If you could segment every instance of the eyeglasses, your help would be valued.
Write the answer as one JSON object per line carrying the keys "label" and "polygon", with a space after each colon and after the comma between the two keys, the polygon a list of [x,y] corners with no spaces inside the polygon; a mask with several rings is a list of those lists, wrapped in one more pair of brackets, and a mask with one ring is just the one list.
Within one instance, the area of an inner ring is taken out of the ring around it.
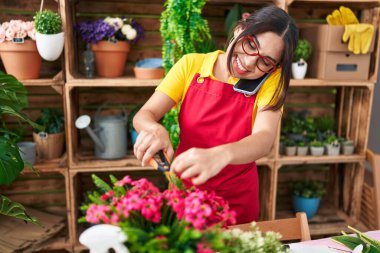
{"label": "eyeglasses", "polygon": [[248,55],[253,56],[258,56],[259,58],[256,63],[257,68],[261,71],[267,73],[273,73],[277,68],[277,64],[271,59],[265,56],[262,56],[259,52],[257,44],[255,40],[252,36],[246,35],[248,36],[243,37],[242,42],[242,48],[244,52]]}

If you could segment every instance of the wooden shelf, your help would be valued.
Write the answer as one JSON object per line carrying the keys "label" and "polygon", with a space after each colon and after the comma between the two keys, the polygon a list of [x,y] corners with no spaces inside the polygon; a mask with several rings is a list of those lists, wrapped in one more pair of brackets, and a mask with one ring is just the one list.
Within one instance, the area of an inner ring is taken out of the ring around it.
{"label": "wooden shelf", "polygon": [[307,6],[311,7],[316,5],[321,6],[321,5],[332,6],[338,6],[338,7],[344,3],[344,5],[349,6],[353,6],[361,8],[366,8],[366,9],[380,6],[380,1],[378,0],[352,0],[344,1],[344,2],[340,0],[286,0],[287,4],[293,6]]}
{"label": "wooden shelf", "polygon": [[42,78],[44,79],[36,79],[20,80],[21,83],[25,86],[62,86],[64,85],[64,81],[62,80],[58,80],[46,78]]}
{"label": "wooden shelf", "polygon": [[304,86],[313,87],[334,87],[338,86],[343,87],[370,87],[368,88],[374,87],[374,82],[370,81],[350,80],[326,80],[320,79],[309,78],[301,80],[291,79],[290,84],[291,87],[306,87]]}
{"label": "wooden shelf", "polygon": [[321,157],[313,156],[280,156],[279,158],[276,162],[282,165],[289,165],[310,164],[321,164],[342,163],[351,163],[364,162],[365,160],[365,155],[361,155],[355,154],[353,155],[349,155],[327,156],[319,156]]}
{"label": "wooden shelf", "polygon": [[[44,160],[38,161],[37,159],[36,164],[32,165],[37,171],[38,172],[44,173],[53,172],[59,172],[61,173],[67,170],[67,163],[66,154],[65,154],[60,158],[48,160]],[[29,168],[25,168],[22,173],[35,173]]]}
{"label": "wooden shelf", "polygon": [[70,80],[64,85],[71,87],[108,87],[106,86],[113,87],[154,87],[158,85],[161,81],[161,79],[155,79],[149,80],[137,79],[133,77],[127,76],[123,77],[117,78],[99,78],[89,79],[83,78]]}

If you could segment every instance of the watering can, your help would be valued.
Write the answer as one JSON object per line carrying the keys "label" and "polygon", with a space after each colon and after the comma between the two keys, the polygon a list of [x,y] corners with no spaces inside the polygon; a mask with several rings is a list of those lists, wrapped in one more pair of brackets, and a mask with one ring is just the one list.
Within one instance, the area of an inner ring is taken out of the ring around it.
{"label": "watering can", "polygon": [[95,156],[99,158],[108,160],[117,159],[123,158],[127,153],[127,116],[125,112],[120,115],[111,115],[103,116],[99,114],[104,105],[103,105],[97,109],[94,119],[94,123],[95,129],[90,128],[91,118],[87,115],[83,115],[77,118],[75,124],[76,128],[81,129],[85,129],[91,138],[95,143]]}

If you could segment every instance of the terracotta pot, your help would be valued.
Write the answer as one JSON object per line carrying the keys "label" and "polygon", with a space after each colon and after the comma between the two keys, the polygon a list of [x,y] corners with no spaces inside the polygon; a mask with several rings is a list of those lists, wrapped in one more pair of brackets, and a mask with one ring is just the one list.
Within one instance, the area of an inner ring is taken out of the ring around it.
{"label": "terracotta pot", "polygon": [[37,152],[39,159],[50,159],[59,158],[63,154],[64,146],[64,133],[50,134],[48,134],[43,132],[36,134],[38,133],[33,132],[33,138],[36,144]]}
{"label": "terracotta pot", "polygon": [[7,73],[14,76],[20,80],[31,79],[35,79],[39,78],[40,71],[42,59],[37,50],[36,42],[33,40],[25,40],[25,43],[15,43],[7,41],[7,42],[0,43],[0,50],[1,56],[5,69]]}
{"label": "terracotta pot", "polygon": [[163,78],[164,74],[164,69],[162,68],[144,68],[134,67],[134,69],[135,77],[138,79],[159,79]]}
{"label": "terracotta pot", "polygon": [[107,41],[102,41],[91,45],[91,48],[95,54],[95,62],[96,66],[97,74],[102,77],[110,77],[108,78],[123,76],[124,72],[125,65],[130,47],[128,43],[124,41],[117,41],[116,43],[112,43]]}

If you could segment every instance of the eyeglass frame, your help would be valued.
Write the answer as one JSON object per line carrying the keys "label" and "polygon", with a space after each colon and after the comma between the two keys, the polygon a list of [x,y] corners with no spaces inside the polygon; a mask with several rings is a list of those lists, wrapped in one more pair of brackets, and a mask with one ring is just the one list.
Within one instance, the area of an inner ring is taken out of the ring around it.
{"label": "eyeglass frame", "polygon": [[[242,44],[241,42],[242,48],[242,49],[244,52],[246,54],[250,56],[257,56],[264,61],[265,60],[266,60],[271,64],[273,68],[272,69],[268,71],[264,71],[258,66],[258,62],[256,62],[256,67],[261,71],[265,73],[271,74],[272,73],[277,69],[278,65],[269,58],[260,54],[257,44],[255,40],[252,36],[248,35],[247,35],[242,38]],[[251,41],[253,42],[255,47],[256,47],[257,53],[250,54],[246,52],[246,51],[244,48],[244,42],[247,40]]]}

